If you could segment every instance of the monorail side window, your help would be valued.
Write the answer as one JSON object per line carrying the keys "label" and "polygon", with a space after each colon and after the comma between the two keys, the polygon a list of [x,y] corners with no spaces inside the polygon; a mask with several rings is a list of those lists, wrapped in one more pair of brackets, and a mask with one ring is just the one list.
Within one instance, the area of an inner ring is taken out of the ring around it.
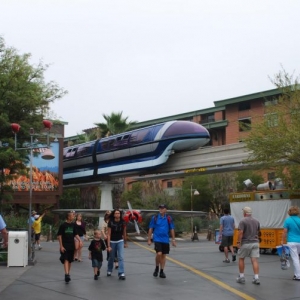
{"label": "monorail side window", "polygon": [[137,132],[136,132],[132,133],[132,135],[130,137],[130,141],[129,139],[130,143],[131,144],[136,144],[137,142]]}
{"label": "monorail side window", "polygon": [[66,154],[65,153],[65,158],[69,158],[74,156],[77,149],[77,147],[69,149],[68,150]]}
{"label": "monorail side window", "polygon": [[115,148],[116,139],[111,139],[113,140],[109,140],[108,143],[108,148],[111,149]]}
{"label": "monorail side window", "polygon": [[78,149],[76,155],[78,157],[90,154],[90,150],[93,145],[95,144],[91,143],[88,143],[90,144],[86,144],[78,147]]}
{"label": "monorail side window", "polygon": [[138,133],[137,139],[137,143],[139,143],[143,141],[144,141],[145,138],[149,132],[149,129],[143,129],[145,130],[140,130]]}
{"label": "monorail side window", "polygon": [[101,142],[101,148],[103,151],[108,150],[108,141],[105,141]]}

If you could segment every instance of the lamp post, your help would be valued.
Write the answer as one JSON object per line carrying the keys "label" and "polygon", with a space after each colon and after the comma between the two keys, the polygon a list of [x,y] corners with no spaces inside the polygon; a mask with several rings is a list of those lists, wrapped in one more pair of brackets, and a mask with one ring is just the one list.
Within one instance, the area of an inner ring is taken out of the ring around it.
{"label": "lamp post", "polygon": [[[195,196],[200,194],[197,189],[193,189],[192,182],[191,184],[190,190],[191,198],[191,211],[193,211],[193,195],[195,195]],[[193,216],[191,216],[191,227],[192,237],[193,235],[194,230],[193,221]],[[194,194],[193,192],[194,190]]]}
{"label": "lamp post", "polygon": [[[34,249],[32,241],[32,205],[33,185],[33,150],[42,148],[40,146],[36,146],[32,137],[37,136],[34,132],[34,128],[30,128],[30,145],[24,148],[17,148],[17,134],[22,126],[16,123],[12,123],[11,128],[15,136],[15,151],[20,150],[30,150],[30,160],[29,173],[30,171],[29,178],[29,193],[28,226],[28,260],[29,264],[34,264]],[[43,123],[45,128],[48,129],[47,138],[47,149],[41,157],[46,160],[50,160],[55,158],[55,157],[52,151],[49,147],[49,133],[53,123],[47,120],[44,120]]]}

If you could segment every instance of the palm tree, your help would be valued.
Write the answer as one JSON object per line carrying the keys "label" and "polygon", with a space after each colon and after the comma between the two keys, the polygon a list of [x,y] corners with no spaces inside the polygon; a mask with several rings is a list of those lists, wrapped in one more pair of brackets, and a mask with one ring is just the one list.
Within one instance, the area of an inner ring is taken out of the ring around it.
{"label": "palm tree", "polygon": [[[102,115],[106,122],[107,123],[95,123],[96,126],[98,126],[97,130],[90,132],[85,138],[88,140],[92,140],[96,138],[108,136],[115,134],[124,132],[130,129],[132,125],[138,122],[127,122],[128,118],[129,117],[123,118],[122,112],[114,113],[113,111],[110,115]],[[92,186],[94,187],[84,187],[80,188],[81,198],[84,204],[84,207],[89,208],[95,208],[98,197],[99,192],[98,187]],[[123,184],[123,180],[119,180],[119,184],[115,186],[113,193],[115,199],[115,203],[114,207],[119,207],[120,203],[120,198],[124,188]]]}
{"label": "palm tree", "polygon": [[137,123],[138,122],[134,121],[127,122],[128,118],[128,117],[123,118],[122,114],[123,112],[122,111],[116,113],[112,112],[110,116],[105,114],[102,115],[106,122],[107,123],[95,123],[96,126],[98,126],[101,132],[101,137],[109,136],[112,135],[124,132],[130,130],[131,126]]}

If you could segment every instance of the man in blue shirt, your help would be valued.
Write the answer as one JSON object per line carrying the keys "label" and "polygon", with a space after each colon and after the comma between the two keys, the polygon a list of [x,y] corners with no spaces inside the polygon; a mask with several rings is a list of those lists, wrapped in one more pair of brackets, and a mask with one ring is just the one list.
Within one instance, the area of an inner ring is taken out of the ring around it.
{"label": "man in blue shirt", "polygon": [[166,260],[166,255],[169,254],[170,249],[169,238],[169,232],[171,233],[172,241],[172,246],[176,247],[174,224],[171,216],[166,214],[167,210],[167,207],[164,203],[159,206],[159,214],[152,217],[150,222],[148,234],[148,245],[151,246],[151,238],[153,233],[154,248],[156,252],[156,257],[155,259],[156,267],[153,274],[154,277],[157,277],[159,272],[159,278],[166,278],[164,271]]}
{"label": "man in blue shirt", "polygon": [[1,215],[0,216],[0,231],[2,235],[3,241],[3,248],[7,248],[8,244],[8,233],[6,228],[6,224]]}
{"label": "man in blue shirt", "polygon": [[235,226],[234,222],[234,218],[230,215],[229,214],[229,209],[225,207],[224,212],[224,216],[221,217],[220,221],[220,225],[219,236],[223,238],[221,244],[224,248],[225,260],[222,262],[229,263],[230,261],[228,257],[228,248],[229,248],[232,254],[232,261],[236,261],[236,256],[233,249],[233,238]]}

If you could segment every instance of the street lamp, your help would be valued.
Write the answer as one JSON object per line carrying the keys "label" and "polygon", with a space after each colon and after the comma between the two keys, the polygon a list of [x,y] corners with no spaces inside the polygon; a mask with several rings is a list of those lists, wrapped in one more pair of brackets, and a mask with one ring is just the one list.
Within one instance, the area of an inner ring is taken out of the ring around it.
{"label": "street lamp", "polygon": [[[192,182],[191,185],[190,191],[191,197],[191,211],[193,211],[193,195],[196,196],[200,194],[197,189],[193,189]],[[191,228],[192,236],[194,231],[193,220],[193,216],[191,216]],[[193,192],[194,190],[194,194]]]}
{"label": "street lamp", "polygon": [[[34,133],[34,129],[30,127],[30,144],[23,148],[17,148],[17,134],[22,126],[16,123],[12,123],[11,128],[15,136],[15,151],[20,150],[30,150],[30,163],[29,186],[29,207],[28,230],[28,255],[29,253],[28,261],[33,263],[34,259],[34,247],[32,247],[32,202],[33,182],[33,150],[42,148],[34,143],[33,137],[38,135]],[[47,137],[47,148],[41,157],[46,160],[50,160],[55,158],[55,157],[52,151],[49,147],[49,133],[53,123],[47,120],[44,120],[43,123],[44,127],[48,130]]]}

